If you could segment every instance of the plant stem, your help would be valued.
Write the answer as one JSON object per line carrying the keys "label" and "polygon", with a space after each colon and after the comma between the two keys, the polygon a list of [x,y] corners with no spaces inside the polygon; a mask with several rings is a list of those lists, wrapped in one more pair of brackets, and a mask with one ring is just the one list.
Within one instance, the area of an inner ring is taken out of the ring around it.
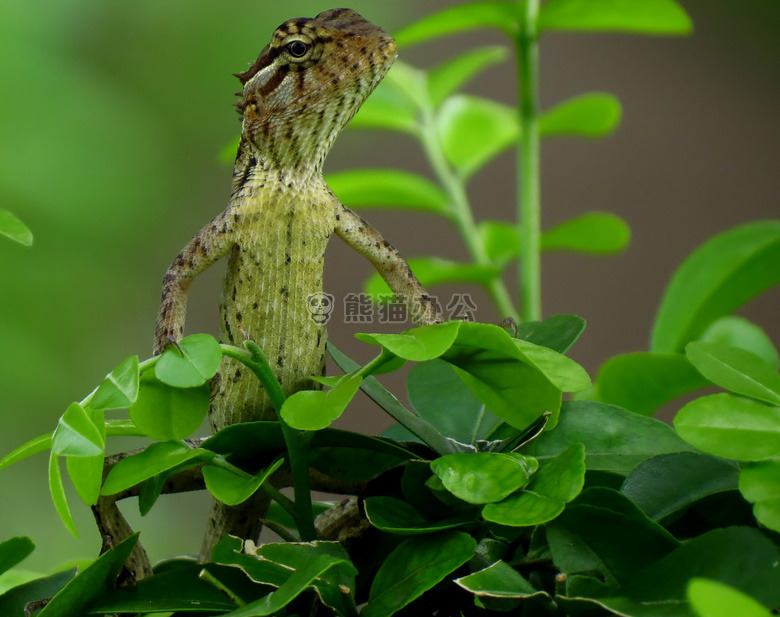
{"label": "plant stem", "polygon": [[524,321],[533,321],[541,319],[541,270],[540,247],[541,220],[540,185],[540,144],[538,114],[538,43],[536,26],[539,10],[539,0],[519,0],[521,27],[516,39],[519,61],[518,65],[519,75],[519,118],[521,130],[518,157],[518,174],[520,186],[518,193],[518,223],[521,242],[521,259],[519,273],[519,283],[521,294],[522,317]]}
{"label": "plant stem", "polygon": [[[440,146],[435,126],[433,109],[429,106],[423,113],[420,137],[426,155],[430,162],[435,174],[447,193],[453,205],[453,220],[465,242],[472,259],[478,264],[488,266],[490,262],[477,228],[463,183],[451,169]],[[497,276],[486,284],[487,291],[502,318],[510,317],[517,319],[518,315],[509,293],[501,278]]]}

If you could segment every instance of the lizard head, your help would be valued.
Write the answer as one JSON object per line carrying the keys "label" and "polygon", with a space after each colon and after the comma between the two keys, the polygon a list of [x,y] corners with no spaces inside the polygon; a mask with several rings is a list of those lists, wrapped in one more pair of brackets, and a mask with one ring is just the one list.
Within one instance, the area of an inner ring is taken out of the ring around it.
{"label": "lizard head", "polygon": [[396,44],[392,37],[351,9],[333,9],[320,13],[317,17],[292,19],[281,25],[253,65],[246,71],[237,75],[244,87],[237,107],[242,115],[244,137],[268,164],[282,168],[308,168],[319,172],[325,157],[336,137],[388,71],[396,56]]}

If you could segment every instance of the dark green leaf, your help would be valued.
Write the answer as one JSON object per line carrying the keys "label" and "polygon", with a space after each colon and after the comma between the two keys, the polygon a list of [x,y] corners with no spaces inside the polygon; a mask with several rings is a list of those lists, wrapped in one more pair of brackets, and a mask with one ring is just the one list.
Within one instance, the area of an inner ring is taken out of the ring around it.
{"label": "dark green leaf", "polygon": [[707,386],[708,382],[690,363],[686,357],[680,354],[644,352],[635,352],[612,357],[602,365],[596,379],[596,390],[598,398],[602,402],[617,405],[641,415],[651,415],[662,405],[683,394]]}
{"label": "dark green leaf", "polygon": [[565,450],[574,442],[581,442],[585,447],[585,462],[587,470],[599,470],[627,474],[643,461],[656,455],[673,452],[690,451],[692,447],[681,439],[670,426],[657,420],[636,415],[618,407],[590,401],[564,402],[556,430],[546,431],[522,449],[523,453],[538,458],[542,464]]}
{"label": "dark green leaf", "polygon": [[456,584],[479,597],[508,598],[523,598],[538,594],[545,594],[545,592],[536,590],[523,576],[505,562],[500,560],[483,569],[455,580]]}
{"label": "dark green leaf", "polygon": [[89,401],[88,405],[91,409],[96,410],[123,409],[128,407],[134,403],[138,395],[139,383],[138,356],[131,356],[122,362],[115,370],[108,374],[94,395]]}
{"label": "dark green leaf", "polygon": [[700,499],[719,492],[736,489],[739,471],[735,464],[710,456],[692,452],[680,452],[656,456],[639,464],[625,481],[620,490],[633,501],[652,519],[658,521],[687,508]]}
{"label": "dark green leaf", "polygon": [[588,93],[573,98],[559,104],[546,112],[541,116],[539,130],[542,137],[557,136],[603,137],[611,134],[619,125],[622,113],[620,101],[613,95],[601,93]]}
{"label": "dark green leaf", "polygon": [[211,457],[209,450],[190,448],[179,442],[169,441],[167,442],[153,443],[140,453],[123,459],[112,468],[101,491],[102,495],[110,495],[115,494],[142,482],[147,479],[183,463],[197,459],[206,459]]}
{"label": "dark green leaf", "polygon": [[8,210],[0,209],[0,234],[9,238],[25,246],[31,246],[33,242],[33,236],[31,231],[24,223]]}
{"label": "dark green leaf", "polygon": [[534,321],[528,321],[517,325],[517,337],[528,342],[551,349],[561,354],[569,350],[583,332],[586,324],[584,319],[576,315],[563,314],[550,317],[542,322]]}
{"label": "dark green leaf", "polygon": [[4,541],[0,543],[0,574],[4,573],[12,568],[22,561],[34,551],[35,547],[34,543],[28,537],[22,536],[17,536]]}
{"label": "dark green leaf", "polygon": [[437,128],[442,148],[448,160],[457,170],[460,178],[467,179],[492,159],[513,144],[518,139],[520,132],[516,111],[511,107],[498,102],[471,95],[459,94],[447,99],[439,110],[437,117]]}
{"label": "dark green leaf", "polygon": [[500,1],[496,2],[483,2],[479,1],[459,4],[429,15],[417,21],[398,32],[395,38],[400,46],[411,45],[443,36],[480,28],[497,28],[512,33],[517,32],[519,20],[518,8],[512,3]]}
{"label": "dark green leaf", "polygon": [[747,465],[742,471],[739,477],[739,489],[745,499],[754,504],[753,512],[757,520],[762,524],[775,531],[780,531],[780,461],[774,460]]}
{"label": "dark green leaf", "polygon": [[68,583],[39,613],[38,617],[71,617],[85,614],[93,602],[101,595],[110,589],[138,540],[138,534],[134,534],[100,556],[82,572]]}
{"label": "dark green leaf", "polygon": [[471,521],[467,518],[444,519],[434,522],[430,521],[412,506],[404,501],[390,497],[379,496],[366,498],[364,504],[366,515],[370,523],[376,528],[386,532],[404,535],[412,535],[428,533],[453,528]]}
{"label": "dark green leaf", "polygon": [[52,440],[52,433],[47,433],[29,441],[15,449],[0,460],[0,470],[40,452],[50,449]]}
{"label": "dark green leaf", "polygon": [[375,90],[362,106],[348,126],[355,128],[394,130],[417,136],[419,131],[417,118],[418,110],[410,100],[385,80]]}
{"label": "dark green leaf", "polygon": [[309,462],[310,466],[331,477],[349,481],[361,481],[374,478],[405,461],[415,458],[415,454],[406,449],[379,438],[352,432],[333,429],[324,429],[315,435],[309,445]]}
{"label": "dark green leaf", "polygon": [[430,70],[428,76],[428,87],[431,101],[435,107],[439,106],[447,97],[460,88],[477,74],[491,66],[503,62],[509,53],[506,47],[492,46],[471,49],[448,60]]}
{"label": "dark green leaf", "polygon": [[723,583],[702,578],[693,578],[689,582],[687,590],[687,597],[691,606],[698,617],[733,617],[737,615],[741,617],[771,617],[771,613],[763,606],[753,598]]}
{"label": "dark green leaf", "polygon": [[530,476],[538,465],[534,459],[526,460],[505,454],[485,452],[481,453],[463,453],[447,455],[434,460],[431,464],[431,469],[441,480],[446,489],[459,498],[471,504],[486,504],[500,501],[527,484]]}
{"label": "dark green leaf", "polygon": [[171,346],[161,356],[155,367],[156,376],[162,382],[178,388],[193,388],[203,385],[215,375],[220,366],[222,355],[219,345],[215,338],[207,334],[194,334],[179,341],[178,346]]}
{"label": "dark green leaf", "polygon": [[763,221],[739,226],[713,237],[690,255],[676,272],[666,291],[653,329],[651,350],[658,352],[680,352],[688,342],[699,337],[705,329],[717,319],[732,312],[749,300],[780,281],[780,221]]}
{"label": "dark green leaf", "polygon": [[541,248],[545,251],[571,251],[583,253],[608,255],[618,253],[626,249],[630,240],[630,228],[624,220],[613,214],[601,212],[591,212],[569,220],[545,231],[541,238]]}
{"label": "dark green leaf", "polygon": [[721,318],[712,323],[702,335],[701,340],[705,342],[742,348],[755,354],[762,358],[776,370],[780,367],[780,357],[776,348],[762,328],[741,317],[730,315]]}
{"label": "dark green leaf", "polygon": [[319,430],[327,427],[335,420],[341,416],[359,388],[362,378],[360,374],[350,374],[343,377],[333,389],[326,391],[304,390],[296,392],[287,398],[282,406],[280,414],[284,421],[292,427],[301,430]]}
{"label": "dark green leaf", "polygon": [[58,458],[52,450],[50,457],[48,470],[49,488],[53,503],[58,514],[63,523],[70,533],[76,537],[78,536],[64,490],[61,471]]}
{"label": "dark green leaf", "polygon": [[672,0],[551,0],[541,6],[538,24],[539,30],[608,31],[621,31],[641,34],[658,35],[684,35],[692,31],[692,22],[681,6]]}
{"label": "dark green leaf", "polygon": [[199,427],[208,411],[210,402],[211,390],[208,384],[192,388],[180,388],[170,386],[155,378],[154,370],[147,370],[141,378],[139,395],[136,401],[129,409],[130,416],[136,426],[149,437],[158,441],[166,441],[186,438]]}
{"label": "dark green leaf", "polygon": [[54,597],[75,575],[76,569],[72,568],[44,578],[39,578],[11,588],[0,596],[0,614],[11,616],[24,616],[25,605],[29,602]]}
{"label": "dark green leaf", "polygon": [[776,405],[780,404],[780,375],[775,368],[758,356],[748,351],[734,347],[696,341],[688,344],[685,349],[687,357],[700,373],[714,384],[738,394]]}
{"label": "dark green leaf", "polygon": [[342,203],[350,208],[383,207],[400,208],[432,212],[449,217],[449,200],[445,192],[438,186],[423,176],[409,172],[395,169],[360,169],[326,175],[326,181]]}
{"label": "dark green leaf", "polygon": [[703,451],[726,458],[749,461],[757,461],[780,455],[780,408],[724,393],[700,397],[684,406],[673,420],[679,436]]}
{"label": "dark green leaf", "polygon": [[449,530],[410,538],[401,542],[385,560],[380,567],[371,586],[368,603],[361,612],[362,617],[389,617],[438,583],[454,570],[465,563],[473,556],[476,542],[470,535],[453,530]]}
{"label": "dark green leaf", "polygon": [[284,459],[280,459],[262,472],[254,475],[239,475],[228,470],[211,465],[204,466],[203,475],[207,488],[216,499],[230,506],[234,506],[242,503],[256,492],[267,478],[283,464]]}
{"label": "dark green leaf", "polygon": [[84,457],[102,455],[105,448],[105,435],[82,406],[78,403],[72,403],[61,417],[52,437],[52,450],[55,454],[63,456],[80,456]]}

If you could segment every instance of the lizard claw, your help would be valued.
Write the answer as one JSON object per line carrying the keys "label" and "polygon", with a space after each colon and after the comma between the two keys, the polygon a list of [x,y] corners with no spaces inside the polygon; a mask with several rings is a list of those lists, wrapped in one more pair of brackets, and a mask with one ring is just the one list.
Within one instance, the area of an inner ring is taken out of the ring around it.
{"label": "lizard claw", "polygon": [[514,338],[518,338],[518,328],[516,320],[510,316],[502,320],[498,325],[502,328],[507,331],[511,330]]}

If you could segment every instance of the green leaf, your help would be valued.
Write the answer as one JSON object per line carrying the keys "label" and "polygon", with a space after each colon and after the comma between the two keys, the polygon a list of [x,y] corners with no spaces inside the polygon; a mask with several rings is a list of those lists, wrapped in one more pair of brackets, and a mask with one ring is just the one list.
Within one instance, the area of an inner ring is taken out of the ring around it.
{"label": "green leaf", "polygon": [[484,569],[454,580],[456,584],[478,597],[501,598],[525,598],[535,595],[547,595],[545,591],[538,591],[521,575],[513,568],[503,561],[499,560]]}
{"label": "green leaf", "polygon": [[0,209],[0,235],[3,235],[25,246],[31,246],[33,242],[33,236],[31,231],[24,223],[8,210]]}
{"label": "green leaf", "polygon": [[35,547],[34,543],[28,537],[22,536],[17,536],[4,541],[0,545],[0,574],[4,573],[12,568],[22,561],[34,551]]}
{"label": "green leaf", "polygon": [[[412,258],[407,260],[410,267],[420,282],[427,288],[448,283],[459,282],[487,283],[497,277],[500,273],[500,269],[495,266],[466,263],[460,263],[434,257]],[[393,294],[380,274],[376,271],[366,280],[364,291],[375,299],[382,296],[389,297]]]}
{"label": "green leaf", "polygon": [[451,347],[457,336],[462,322],[458,321],[451,321],[445,323],[422,326],[408,330],[401,334],[372,334],[362,333],[356,334],[356,338],[368,343],[381,346],[396,355],[407,360],[416,361],[424,361],[439,357]]}
{"label": "green leaf", "polygon": [[358,374],[351,374],[343,376],[335,387],[327,391],[303,390],[294,393],[286,399],[280,411],[280,415],[285,422],[292,427],[299,430],[319,430],[327,427],[335,420],[341,416],[360,387],[362,376]]}
{"label": "green leaf", "polygon": [[389,80],[384,80],[364,103],[356,115],[348,125],[352,128],[394,130],[416,136],[419,132],[417,116],[419,112],[413,103],[393,86]]}
{"label": "green leaf", "polygon": [[758,356],[748,351],[734,347],[696,341],[688,344],[685,349],[687,357],[700,373],[714,384],[738,394],[780,406],[780,375],[775,368]]}
{"label": "green leaf", "polygon": [[141,376],[139,394],[137,400],[129,409],[130,416],[136,426],[149,437],[158,441],[166,441],[186,438],[200,426],[209,409],[211,390],[208,384],[192,388],[181,388],[168,385],[157,379],[154,370],[148,370]]}
{"label": "green leaf", "polygon": [[110,495],[118,493],[176,466],[195,459],[207,459],[213,456],[208,450],[187,447],[185,444],[173,441],[166,441],[152,444],[138,454],[122,459],[111,469],[101,491],[102,495]]}
{"label": "green leaf", "polygon": [[115,580],[137,542],[139,534],[134,534],[100,556],[77,576],[70,581],[39,613],[37,617],[72,617],[76,615],[85,615],[92,604],[96,599],[111,589]]}
{"label": "green leaf", "polygon": [[105,433],[97,426],[88,413],[79,403],[73,403],[68,408],[59,421],[52,438],[52,451],[56,454],[62,456],[69,456],[86,457],[102,455],[105,449]]}
{"label": "green leaf", "polygon": [[457,94],[447,99],[439,110],[437,117],[437,128],[442,148],[448,160],[457,170],[460,177],[465,180],[496,156],[516,142],[520,133],[516,112],[513,108],[498,102],[471,95]]}
{"label": "green leaf", "polygon": [[690,402],[680,410],[673,421],[679,435],[694,446],[704,451],[721,457],[747,461],[757,461],[780,455],[780,408],[724,393],[702,397]]}
{"label": "green leaf", "polygon": [[88,405],[91,409],[96,410],[122,409],[128,407],[134,403],[138,395],[139,383],[138,356],[131,356],[122,362],[115,370],[108,374],[98,389],[89,401]]}
{"label": "green leaf", "polygon": [[762,358],[775,369],[780,368],[780,357],[776,348],[762,328],[744,318],[732,315],[721,318],[712,323],[702,335],[701,340],[705,342],[739,347],[755,354]]}
{"label": "green leaf", "polygon": [[617,31],[653,35],[683,35],[692,32],[692,22],[681,6],[673,0],[551,0],[541,6],[538,21],[538,30],[609,31]]}
{"label": "green leaf", "polygon": [[532,526],[546,523],[554,519],[563,512],[565,505],[562,501],[552,499],[534,492],[529,489],[512,495],[499,502],[486,505],[482,513],[483,519],[502,525],[516,527]]}
{"label": "green leaf", "polygon": [[621,120],[622,110],[619,99],[613,95],[602,93],[589,93],[575,97],[557,105],[543,114],[540,118],[539,128],[541,136],[545,137],[556,136],[576,136],[593,138],[607,136],[616,130]]}
{"label": "green leaf", "polygon": [[459,4],[429,15],[417,21],[398,32],[395,37],[399,46],[411,45],[443,36],[476,29],[489,27],[501,29],[511,34],[517,32],[519,25],[519,10],[513,3],[500,1],[496,2],[483,2],[479,1]]}
{"label": "green leaf", "polygon": [[425,109],[428,105],[428,98],[427,75],[424,71],[402,61],[396,61],[391,69],[386,76],[385,81],[389,82],[395,90],[399,92],[407,98],[418,109]]}
{"label": "green leaf", "polygon": [[679,354],[644,352],[635,352],[612,357],[600,367],[596,380],[596,390],[598,398],[602,402],[617,405],[638,414],[650,416],[662,405],[684,394],[708,385],[707,380],[693,367],[685,356]]}
{"label": "green leaf", "polygon": [[441,480],[444,486],[455,496],[469,503],[476,504],[486,504],[500,501],[527,484],[531,473],[536,469],[528,461],[506,454],[482,452],[483,453],[460,453],[443,456],[431,462],[431,469]]}
{"label": "green leaf", "polygon": [[448,60],[431,69],[428,74],[428,87],[431,101],[436,108],[450,95],[459,89],[476,75],[489,67],[502,62],[508,57],[508,49],[500,46],[491,46],[471,49]]}
{"label": "green leaf", "polygon": [[715,236],[693,252],[677,270],[666,291],[653,329],[651,350],[658,352],[680,352],[688,342],[699,337],[705,329],[717,319],[732,312],[749,300],[780,281],[780,221],[762,221],[739,226]]}
{"label": "green leaf", "polygon": [[67,500],[64,490],[59,462],[57,455],[52,451],[50,455],[48,471],[49,488],[55,508],[63,523],[73,536],[78,537],[78,535]]}
{"label": "green leaf", "polygon": [[547,347],[535,344],[522,339],[515,339],[514,342],[525,361],[539,369],[556,387],[565,392],[578,392],[587,388],[591,385],[591,380],[585,369],[571,359]]}
{"label": "green leaf", "polygon": [[238,475],[228,470],[211,465],[204,466],[203,474],[207,489],[220,501],[230,506],[234,506],[244,502],[256,492],[267,478],[283,464],[284,459],[280,459],[260,473],[253,475]]}
{"label": "green leaf", "polygon": [[47,433],[29,441],[15,449],[0,460],[0,470],[40,452],[50,449],[52,441],[52,433]]}
{"label": "green leaf", "polygon": [[450,215],[449,199],[444,191],[430,180],[417,174],[397,169],[360,169],[326,175],[327,183],[343,204],[351,208],[386,207],[426,211],[446,216]]}
{"label": "green leaf", "polygon": [[473,556],[476,542],[470,535],[452,530],[408,538],[400,543],[380,566],[371,586],[368,603],[361,612],[361,617],[389,617],[444,579],[447,575],[466,562]]}
{"label": "green leaf", "polygon": [[521,246],[517,228],[515,225],[501,221],[483,221],[479,223],[478,230],[484,247],[490,261],[503,268],[520,255]]}
{"label": "green leaf", "polygon": [[24,615],[24,610],[27,603],[33,599],[50,598],[56,595],[74,576],[77,568],[71,568],[43,578],[38,578],[11,588],[0,596],[0,615],[19,616]]}
{"label": "green leaf", "polygon": [[762,605],[751,597],[723,583],[702,578],[693,578],[688,582],[687,593],[688,601],[698,617],[733,617],[737,615],[741,617],[771,617],[771,613]]}
{"label": "green leaf", "polygon": [[611,255],[621,252],[627,248],[630,240],[630,228],[624,220],[613,214],[601,212],[592,212],[571,219],[545,231],[541,239],[541,248],[545,251],[571,251],[589,254]]}
{"label": "green leaf", "polygon": [[404,501],[390,497],[379,496],[366,498],[364,504],[366,516],[371,524],[378,529],[391,533],[406,535],[424,534],[456,527],[472,521],[467,518],[446,519],[434,522],[430,521],[411,505]]}
{"label": "green leaf", "polygon": [[85,504],[92,506],[96,504],[99,496],[103,478],[104,458],[103,454],[90,457],[66,457],[66,467],[71,481],[79,496]]}
{"label": "green leaf", "polygon": [[625,480],[620,491],[640,507],[649,518],[658,521],[684,510],[707,496],[737,488],[739,470],[734,464],[708,455],[691,452],[679,452],[657,456],[640,463]]}
{"label": "green leaf", "polygon": [[217,373],[221,362],[222,354],[218,343],[215,338],[207,334],[194,334],[179,341],[178,346],[170,346],[161,356],[155,367],[156,377],[162,382],[178,388],[191,388],[203,385]]}
{"label": "green leaf", "polygon": [[545,347],[562,354],[569,350],[585,329],[586,323],[584,319],[576,315],[561,314],[553,316],[543,321],[527,321],[517,325],[517,338],[539,346]]}
{"label": "green leaf", "polygon": [[780,531],[780,460],[748,464],[741,472],[739,478],[739,489],[745,499],[754,504],[753,512],[757,520],[762,524],[775,531]]}
{"label": "green leaf", "polygon": [[542,463],[566,450],[574,442],[581,442],[585,448],[585,464],[587,469],[627,474],[643,461],[659,454],[693,450],[692,446],[683,441],[670,426],[660,421],[634,414],[618,407],[591,401],[576,401],[563,403],[558,426],[552,431],[546,431],[522,449],[523,454],[534,456]]}

